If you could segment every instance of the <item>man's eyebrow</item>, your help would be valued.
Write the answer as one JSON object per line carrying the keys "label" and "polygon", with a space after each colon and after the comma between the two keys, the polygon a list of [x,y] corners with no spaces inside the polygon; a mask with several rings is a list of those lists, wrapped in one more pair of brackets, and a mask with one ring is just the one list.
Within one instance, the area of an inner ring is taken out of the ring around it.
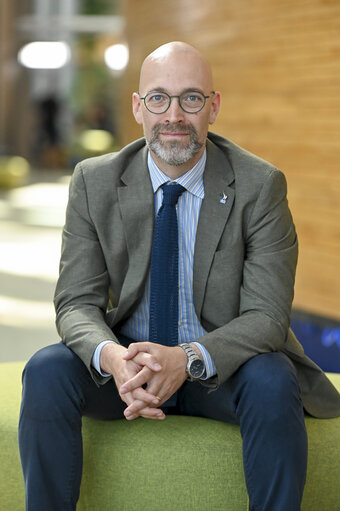
{"label": "man's eyebrow", "polygon": [[146,93],[147,94],[154,92],[162,92],[167,93],[166,89],[162,87],[155,87],[153,88]]}
{"label": "man's eyebrow", "polygon": [[[182,90],[179,95],[188,92],[198,92],[204,95],[204,91],[198,87],[189,87]],[[169,95],[171,95],[168,90],[163,87],[154,87],[154,88],[147,92],[146,94],[148,94],[154,92],[160,92],[165,93]]]}

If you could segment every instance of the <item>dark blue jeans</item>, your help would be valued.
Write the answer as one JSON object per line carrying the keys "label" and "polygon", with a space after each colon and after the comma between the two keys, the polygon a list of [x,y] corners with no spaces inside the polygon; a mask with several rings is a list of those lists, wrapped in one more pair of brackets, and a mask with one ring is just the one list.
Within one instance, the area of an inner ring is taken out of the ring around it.
{"label": "dark blue jeans", "polygon": [[[282,353],[268,353],[256,356],[243,365],[231,378],[215,391],[211,392],[199,383],[186,382],[178,391],[177,406],[170,413],[206,417],[240,425],[243,442],[244,472],[252,511],[299,511],[305,482],[307,459],[307,439],[299,387],[293,363]],[[79,494],[82,470],[82,451],[81,420],[84,415],[106,420],[123,419],[123,411],[126,405],[122,402],[112,380],[98,389],[83,362],[62,343],[46,347],[36,353],[27,364],[23,374],[23,392],[19,428],[19,444],[26,489],[26,511],[68,511],[75,510]]]}

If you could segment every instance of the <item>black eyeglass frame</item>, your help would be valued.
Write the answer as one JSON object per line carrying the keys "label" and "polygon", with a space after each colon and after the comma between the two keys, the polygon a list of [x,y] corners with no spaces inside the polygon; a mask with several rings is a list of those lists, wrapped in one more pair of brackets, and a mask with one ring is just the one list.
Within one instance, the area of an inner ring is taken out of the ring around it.
{"label": "black eyeglass frame", "polygon": [[[170,107],[171,105],[172,98],[178,98],[180,107],[185,113],[194,114],[200,112],[205,106],[206,100],[214,95],[216,91],[211,91],[211,95],[205,95],[201,92],[196,90],[185,91],[180,95],[170,95],[164,91],[151,91],[143,97],[140,96],[139,91],[138,93],[139,99],[144,101],[144,104],[147,110],[151,113],[158,115],[164,114]],[[169,103],[167,107],[164,111],[160,112],[155,112],[149,109],[145,101],[148,96],[152,94],[158,94],[156,93],[163,94],[169,98]],[[189,94],[192,93],[197,93],[201,94],[204,99],[204,103],[200,109],[195,111],[189,111],[184,109],[181,103],[181,97],[185,94]]]}

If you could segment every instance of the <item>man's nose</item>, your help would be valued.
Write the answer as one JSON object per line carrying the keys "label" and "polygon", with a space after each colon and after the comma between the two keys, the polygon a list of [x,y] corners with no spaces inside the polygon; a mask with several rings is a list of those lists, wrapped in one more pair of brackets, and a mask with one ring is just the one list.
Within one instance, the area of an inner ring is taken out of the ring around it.
{"label": "man's nose", "polygon": [[166,112],[165,113],[165,121],[172,122],[182,122],[184,119],[184,115],[185,113],[180,106],[179,102],[179,98],[175,97],[176,98],[172,97],[171,100],[170,106]]}

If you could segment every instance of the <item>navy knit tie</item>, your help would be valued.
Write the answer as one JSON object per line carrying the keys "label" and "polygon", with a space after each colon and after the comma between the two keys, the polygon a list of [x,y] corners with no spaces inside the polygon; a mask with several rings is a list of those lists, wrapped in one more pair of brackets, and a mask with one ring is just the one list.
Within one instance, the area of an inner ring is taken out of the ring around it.
{"label": "navy knit tie", "polygon": [[178,231],[176,205],[179,197],[186,189],[178,184],[166,184],[162,186],[163,192],[163,202],[156,217],[151,258],[150,277],[150,307],[149,330],[149,341],[170,346],[174,346],[178,344]]}

